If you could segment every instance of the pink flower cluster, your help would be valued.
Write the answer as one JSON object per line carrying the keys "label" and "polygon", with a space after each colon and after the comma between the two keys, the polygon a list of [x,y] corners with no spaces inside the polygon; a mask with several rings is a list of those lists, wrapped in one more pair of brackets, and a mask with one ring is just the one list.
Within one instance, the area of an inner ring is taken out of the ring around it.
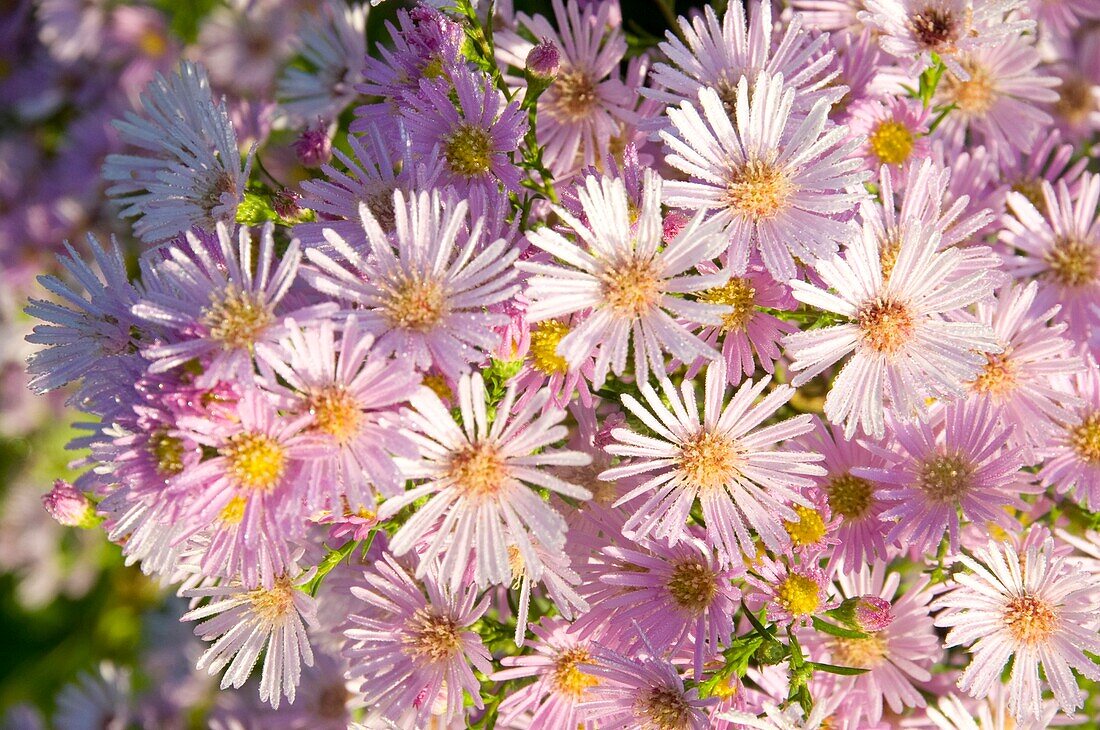
{"label": "pink flower cluster", "polygon": [[[446,12],[424,4],[401,10],[363,61],[365,8],[332,3],[300,24],[300,61],[276,72],[276,115],[295,135],[254,143],[214,91],[202,57],[154,80],[118,130],[131,152],[108,157],[103,172],[144,247],[131,262],[115,244],[73,245],[26,311],[37,320],[29,369],[37,392],[65,388],[85,424],[81,476],[44,500],[63,524],[103,528],[128,559],[192,601],[186,619],[209,647],[197,664],[234,688],[255,680],[268,709],[247,719],[271,728],[298,712],[343,727],[654,728],[940,728],[1045,726],[1095,706],[1100,637],[1100,175],[1090,172],[1100,119],[1100,37],[1094,3],[1011,0],[797,0],[785,11],[764,0],[690,13],[661,41],[632,35],[616,1],[553,2],[551,18],[463,0]],[[278,184],[265,163],[281,145],[299,158],[294,184]],[[315,709],[323,672],[337,677],[335,708]]]}

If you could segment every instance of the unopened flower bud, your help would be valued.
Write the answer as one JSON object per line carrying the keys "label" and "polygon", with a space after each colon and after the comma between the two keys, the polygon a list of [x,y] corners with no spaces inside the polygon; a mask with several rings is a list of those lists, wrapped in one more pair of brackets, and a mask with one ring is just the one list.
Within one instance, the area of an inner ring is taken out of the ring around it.
{"label": "unopened flower bud", "polygon": [[881,631],[889,626],[895,618],[891,610],[891,605],[889,601],[875,595],[865,595],[858,598],[854,610],[854,619],[856,624],[862,631],[870,633]]}
{"label": "unopened flower bud", "polygon": [[560,62],[560,51],[554,42],[544,38],[530,50],[526,58],[526,69],[533,76],[546,79],[554,77],[558,73]]}
{"label": "unopened flower bud", "polygon": [[307,167],[317,167],[330,161],[332,153],[331,141],[328,135],[327,125],[319,119],[317,124],[306,128],[294,143],[294,148],[300,163]]}
{"label": "unopened flower bud", "polygon": [[60,479],[55,481],[53,488],[50,492],[42,497],[43,504],[48,513],[61,525],[71,527],[89,527],[94,525],[96,520],[93,506],[89,500],[69,482]]}
{"label": "unopened flower bud", "polygon": [[294,191],[288,188],[282,188],[273,195],[272,200],[272,206],[274,210],[281,218],[290,219],[297,217],[301,212],[301,208],[298,202],[300,195]]}
{"label": "unopened flower bud", "polygon": [[666,244],[674,240],[680,233],[690,220],[686,214],[674,211],[666,215],[663,221],[662,238]]}

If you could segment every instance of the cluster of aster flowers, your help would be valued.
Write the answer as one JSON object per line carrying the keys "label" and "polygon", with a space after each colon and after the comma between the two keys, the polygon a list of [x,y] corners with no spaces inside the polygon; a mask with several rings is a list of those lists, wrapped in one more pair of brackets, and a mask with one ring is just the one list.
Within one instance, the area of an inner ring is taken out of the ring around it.
{"label": "cluster of aster flowers", "polygon": [[[58,483],[43,502],[62,524],[104,530],[129,561],[178,592],[204,648],[196,668],[220,676],[222,689],[249,686],[269,708],[219,715],[214,727],[519,728],[1039,728],[1097,716],[1100,692],[1100,181],[1090,156],[1100,125],[1100,9],[1088,0],[795,0],[789,8],[758,0],[676,18],[663,41],[623,31],[632,24],[615,1],[552,2],[548,16],[466,1],[395,9],[382,42],[365,48],[366,7],[330,2],[301,22],[288,51],[273,44],[231,62],[240,88],[272,87],[276,136],[251,141],[206,67],[226,67],[223,47],[157,76],[115,128],[126,149],[105,159],[108,194],[142,243],[136,257],[110,242],[73,243],[26,312],[37,320],[29,369],[35,391],[65,390],[82,417],[77,480]],[[268,160],[288,150],[298,163],[273,171]]]}

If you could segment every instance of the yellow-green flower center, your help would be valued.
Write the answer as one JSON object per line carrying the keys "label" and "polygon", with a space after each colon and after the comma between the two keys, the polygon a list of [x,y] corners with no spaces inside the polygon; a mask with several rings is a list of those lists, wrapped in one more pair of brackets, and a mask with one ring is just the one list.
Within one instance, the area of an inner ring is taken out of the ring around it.
{"label": "yellow-green flower center", "polygon": [[662,293],[661,285],[662,281],[653,261],[632,258],[628,262],[606,270],[601,277],[602,292],[605,302],[615,313],[625,317],[636,318],[650,310],[658,301]]}
{"label": "yellow-green flower center", "polygon": [[530,334],[529,357],[534,368],[547,375],[564,374],[568,371],[568,362],[557,353],[558,344],[570,331],[569,326],[564,323],[554,320],[548,320],[533,327]]}
{"label": "yellow-green flower center", "polygon": [[1081,287],[1095,283],[1100,277],[1100,245],[1089,241],[1084,241],[1074,238],[1065,238],[1057,240],[1045,257],[1051,276],[1060,285],[1071,288]]}
{"label": "yellow-green flower center", "polygon": [[546,93],[547,110],[551,116],[573,122],[578,122],[588,119],[598,104],[598,90],[596,82],[592,75],[584,70],[561,68]]}
{"label": "yellow-green flower center", "polygon": [[158,473],[165,477],[177,475],[183,470],[183,460],[184,448],[181,440],[171,435],[164,429],[159,429],[150,436],[147,447],[154,460]]}
{"label": "yellow-green flower center", "polygon": [[247,432],[235,435],[219,450],[229,463],[229,472],[239,487],[250,490],[269,491],[277,485],[285,470],[287,458],[284,448],[273,438],[263,433]]}
{"label": "yellow-green flower center", "polygon": [[359,432],[363,419],[363,414],[353,396],[344,388],[338,385],[331,385],[313,394],[308,401],[308,407],[314,418],[314,425],[317,430],[332,437],[336,442],[342,445],[349,443]]}
{"label": "yellow-green flower center", "polygon": [[598,684],[598,678],[579,669],[578,665],[591,663],[592,659],[588,650],[579,646],[566,649],[556,656],[551,674],[551,682],[556,692],[570,697],[574,699],[580,699],[586,694],[588,689]]}
{"label": "yellow-green flower center", "polygon": [[987,394],[996,398],[1003,398],[1015,391],[1016,381],[1016,364],[1003,354],[986,354],[987,362],[972,384],[973,389],[980,393]]}
{"label": "yellow-green flower center", "polygon": [[873,152],[880,162],[889,165],[900,165],[908,159],[914,146],[914,134],[903,124],[895,120],[888,120],[880,123],[869,137],[869,143]]}
{"label": "yellow-green flower center", "polygon": [[909,308],[895,300],[881,298],[864,304],[857,312],[856,321],[859,331],[861,343],[866,347],[878,353],[892,355],[905,346],[911,339],[913,327],[913,319]]}
{"label": "yellow-green flower center", "polygon": [[784,527],[795,547],[805,547],[817,544],[826,536],[826,526],[822,515],[815,509],[801,505],[796,505],[792,507],[798,516],[798,521],[784,521]]}
{"label": "yellow-green flower center", "polygon": [[875,633],[863,638],[852,638],[832,637],[829,645],[833,663],[842,666],[868,669],[872,669],[882,664],[886,660],[887,646],[886,637],[879,633]]}
{"label": "yellow-green flower center", "polygon": [[453,455],[450,462],[447,476],[454,481],[456,488],[468,498],[481,499],[495,496],[505,486],[509,473],[507,464],[494,445],[483,442],[471,445]]}
{"label": "yellow-green flower center", "polygon": [[461,650],[461,627],[450,617],[436,614],[424,608],[416,610],[406,623],[405,630],[400,639],[404,652],[411,657],[433,663],[444,663]]}
{"label": "yellow-green flower center", "polygon": [[1009,633],[1016,642],[1030,646],[1045,644],[1051,635],[1058,628],[1058,618],[1055,605],[1028,592],[1011,599],[1003,611],[1002,620]]}
{"label": "yellow-green flower center", "polygon": [[1085,461],[1091,464],[1100,464],[1100,412],[1095,412],[1088,415],[1077,425],[1070,429],[1070,441],[1075,452]]}
{"label": "yellow-green flower center", "polygon": [[645,723],[640,727],[644,730],[683,730],[689,726],[692,710],[680,692],[664,687],[654,687],[640,699],[640,714],[646,718]]}
{"label": "yellow-green flower center", "polygon": [[278,578],[273,587],[269,589],[261,588],[249,591],[247,596],[253,612],[269,623],[276,623],[293,610],[293,599],[295,588],[286,576]]}
{"label": "yellow-green flower center", "polygon": [[744,331],[755,312],[755,301],[756,291],[749,277],[732,277],[726,284],[706,290],[699,295],[699,300],[705,303],[723,305],[731,307],[731,312],[722,315],[722,330],[726,332],[733,331],[739,332]]}
{"label": "yellow-green flower center", "polygon": [[759,160],[751,160],[731,173],[726,192],[726,203],[736,214],[751,220],[766,220],[776,217],[786,206],[796,187],[783,170],[769,163]]}
{"label": "yellow-green flower center", "polygon": [[741,451],[736,442],[721,434],[703,431],[681,444],[678,467],[688,485],[702,491],[706,491],[723,488],[736,477],[741,459]]}
{"label": "yellow-green flower center", "polygon": [[917,485],[931,502],[944,504],[949,503],[957,503],[972,487],[973,466],[969,461],[959,454],[936,456],[922,465],[918,474]]}
{"label": "yellow-green flower center", "polygon": [[251,349],[262,333],[274,320],[273,314],[261,295],[239,289],[234,285],[230,284],[220,297],[212,294],[210,305],[204,309],[200,320],[202,324],[208,328],[210,338],[221,342],[225,350],[240,349]]}
{"label": "yellow-green flower center", "polygon": [[480,127],[470,124],[460,126],[445,139],[444,146],[444,156],[449,167],[457,175],[468,178],[484,175],[490,171],[492,160],[492,140],[490,134]]}
{"label": "yellow-green flower center", "polygon": [[383,313],[391,327],[419,332],[427,332],[436,326],[449,312],[446,294],[441,284],[434,279],[415,275],[405,275],[393,286],[388,287],[387,297],[383,305]]}
{"label": "yellow-green flower center", "polygon": [[793,616],[797,617],[813,615],[820,608],[820,590],[817,582],[810,578],[796,573],[789,573],[775,592],[775,599],[778,604]]}
{"label": "yellow-green flower center", "polygon": [[683,562],[676,565],[673,569],[667,583],[667,589],[678,606],[693,614],[701,613],[707,609],[718,591],[717,578],[715,572],[705,565],[697,562]]}
{"label": "yellow-green flower center", "polygon": [[849,473],[831,479],[826,488],[829,506],[831,510],[848,520],[858,519],[864,516],[872,504],[872,498],[874,487],[870,481],[855,476]]}

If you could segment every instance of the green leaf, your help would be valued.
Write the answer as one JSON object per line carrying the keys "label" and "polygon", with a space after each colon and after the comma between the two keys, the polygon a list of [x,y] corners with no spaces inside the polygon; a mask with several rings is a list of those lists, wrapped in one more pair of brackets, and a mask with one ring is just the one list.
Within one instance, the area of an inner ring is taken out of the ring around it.
{"label": "green leaf", "polygon": [[817,631],[842,638],[855,639],[861,639],[868,638],[868,634],[857,630],[849,629],[828,622],[815,616],[812,620],[813,626]]}
{"label": "green leaf", "polygon": [[838,675],[847,676],[855,676],[865,673],[869,670],[865,668],[848,667],[816,662],[810,662],[807,664],[817,671],[822,671]]}

